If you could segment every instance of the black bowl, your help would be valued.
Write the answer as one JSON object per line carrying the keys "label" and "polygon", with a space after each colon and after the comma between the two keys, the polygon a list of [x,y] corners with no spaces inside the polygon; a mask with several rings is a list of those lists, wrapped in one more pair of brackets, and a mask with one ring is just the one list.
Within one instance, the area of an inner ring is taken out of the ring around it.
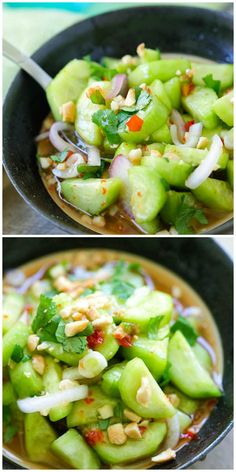
{"label": "black bowl", "polygon": [[[221,248],[214,242],[207,238],[180,238],[164,239],[143,238],[141,248],[139,238],[102,238],[66,238],[5,238],[3,243],[4,249],[4,270],[10,269],[38,257],[54,252],[72,249],[97,248],[115,249],[123,251],[124,246],[127,252],[134,253],[159,263],[173,271],[181,277],[197,291],[212,312],[221,336],[224,354],[224,371],[223,384],[225,394],[219,401],[208,420],[200,431],[199,439],[195,440],[178,452],[176,460],[157,468],[162,469],[179,469],[188,468],[195,462],[202,459],[222,440],[232,427],[233,419],[233,263]],[[7,463],[6,468],[11,468]]]}
{"label": "black bowl", "polygon": [[[139,42],[143,41],[150,47],[159,47],[162,52],[171,52],[198,55],[219,62],[233,62],[233,20],[230,14],[205,9],[175,6],[148,6],[144,7],[135,7],[107,13],[90,18],[70,27],[50,40],[33,55],[33,59],[43,67],[52,77],[70,60],[76,57],[82,57],[87,54],[92,54],[93,59],[100,61],[103,55],[120,57],[128,53],[133,54]],[[38,133],[42,122],[49,110],[44,92],[37,83],[24,72],[19,72],[8,92],[5,102],[3,115],[4,135],[3,139],[4,149],[4,163],[7,174],[18,192],[31,206],[67,232],[77,234],[94,234],[71,219],[54,203],[43,186],[36,164],[34,138]],[[214,230],[216,234],[228,232],[232,233],[232,221]]]}

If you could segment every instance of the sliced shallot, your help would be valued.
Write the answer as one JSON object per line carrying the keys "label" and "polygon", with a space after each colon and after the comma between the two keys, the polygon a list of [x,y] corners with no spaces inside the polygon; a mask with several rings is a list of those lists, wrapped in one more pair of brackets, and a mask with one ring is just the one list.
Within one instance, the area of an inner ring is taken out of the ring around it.
{"label": "sliced shallot", "polygon": [[112,80],[112,87],[108,94],[106,95],[106,99],[111,100],[117,96],[118,95],[126,96],[126,95],[128,91],[128,80],[126,75],[124,74],[118,74],[114,76]]}
{"label": "sliced shallot", "polygon": [[178,136],[178,132],[176,124],[175,126],[174,124],[170,126],[170,131],[173,143],[177,146],[180,147],[191,147],[193,148],[197,146],[200,136],[201,138],[202,130],[202,123],[196,123],[189,127],[189,133],[185,143],[184,144],[179,141]]}
{"label": "sliced shallot", "polygon": [[70,150],[74,152],[76,152],[76,147],[64,140],[59,134],[60,131],[71,130],[69,131],[74,130],[72,126],[66,123],[62,122],[55,122],[51,127],[49,133],[49,139],[54,147],[60,152],[62,152],[66,150]]}
{"label": "sliced shallot", "polygon": [[192,172],[188,178],[185,183],[186,187],[191,189],[195,189],[201,185],[209,176],[215,168],[222,152],[223,144],[219,136],[214,134],[212,141],[210,149],[208,153],[197,168]]}
{"label": "sliced shallot", "polygon": [[170,117],[173,124],[176,125],[177,129],[177,134],[181,144],[185,134],[185,124],[183,119],[181,115],[177,110],[173,109],[173,110]]}
{"label": "sliced shallot", "polygon": [[162,446],[161,450],[164,451],[168,449],[172,449],[178,444],[180,436],[180,426],[178,416],[176,413],[173,417],[169,418],[166,420],[167,426],[167,434],[164,442]]}
{"label": "sliced shallot", "polygon": [[68,403],[76,401],[82,399],[86,398],[88,395],[88,387],[85,385],[80,385],[66,390],[55,392],[57,393],[48,394],[40,396],[30,397],[18,400],[17,399],[17,404],[20,410],[24,413],[30,413],[39,412],[45,410],[49,410],[53,407],[55,407],[64,403]]}

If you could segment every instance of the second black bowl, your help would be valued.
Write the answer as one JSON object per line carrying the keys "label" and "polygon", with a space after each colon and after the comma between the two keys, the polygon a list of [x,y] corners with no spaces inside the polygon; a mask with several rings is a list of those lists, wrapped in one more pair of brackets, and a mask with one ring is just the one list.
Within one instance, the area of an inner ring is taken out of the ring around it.
{"label": "second black bowl", "polygon": [[[39,64],[53,77],[70,59],[82,57],[87,54],[92,54],[93,59],[98,61],[104,56],[121,57],[126,54],[133,54],[139,42],[145,42],[148,47],[159,48],[163,52],[181,53],[201,56],[217,62],[233,62],[233,20],[231,15],[222,12],[206,9],[175,6],[147,6],[128,8],[95,16],[74,25],[51,39],[33,55],[34,60]],[[5,101],[3,115],[4,137],[3,135],[5,169],[12,183],[23,198],[36,210],[66,231],[75,234],[87,234],[91,232],[68,217],[53,201],[45,189],[39,175],[35,157],[36,151],[33,138],[38,134],[42,122],[49,110],[44,92],[37,83],[23,72],[19,72],[10,88]],[[227,232],[232,232],[232,222],[229,222],[213,231],[217,234]]]}

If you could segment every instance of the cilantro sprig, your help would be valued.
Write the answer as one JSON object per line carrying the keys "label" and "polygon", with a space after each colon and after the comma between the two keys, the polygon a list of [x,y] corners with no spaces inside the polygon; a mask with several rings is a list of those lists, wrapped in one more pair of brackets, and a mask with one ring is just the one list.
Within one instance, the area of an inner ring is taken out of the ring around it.
{"label": "cilantro sprig", "polygon": [[217,94],[218,95],[220,91],[221,86],[221,82],[220,80],[216,80],[214,79],[212,74],[209,74],[204,77],[203,76],[203,80],[207,87],[213,89]]}
{"label": "cilantro sprig", "polygon": [[190,345],[193,346],[196,342],[198,335],[197,333],[189,322],[186,318],[180,315],[179,316],[175,323],[171,326],[170,330],[173,335],[177,330],[181,331]]}
{"label": "cilantro sprig", "polygon": [[176,229],[179,234],[194,234],[193,228],[193,224],[194,220],[198,221],[199,223],[204,225],[208,223],[208,221],[202,209],[201,209],[189,204],[188,199],[184,195],[178,208],[175,220],[175,225]]}

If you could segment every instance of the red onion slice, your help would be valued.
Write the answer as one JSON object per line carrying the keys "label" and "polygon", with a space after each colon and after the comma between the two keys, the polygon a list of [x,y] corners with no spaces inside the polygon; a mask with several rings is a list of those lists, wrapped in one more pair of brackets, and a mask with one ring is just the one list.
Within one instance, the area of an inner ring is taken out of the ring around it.
{"label": "red onion slice", "polygon": [[213,349],[210,344],[206,341],[206,339],[200,336],[197,339],[197,343],[200,345],[207,351],[211,358],[213,366],[217,365],[216,364],[216,355]]}
{"label": "red onion slice", "polygon": [[74,152],[76,152],[76,147],[70,144],[62,138],[59,134],[60,131],[71,130],[69,131],[74,130],[72,126],[66,123],[62,122],[55,122],[51,127],[49,133],[49,139],[54,147],[60,152],[62,152],[66,150],[70,150]]}
{"label": "red onion slice", "polygon": [[167,434],[164,443],[162,444],[161,451],[163,451],[167,449],[172,449],[178,444],[180,436],[180,426],[178,416],[176,413],[173,417],[169,418],[166,420],[167,426]]}
{"label": "red onion slice", "polygon": [[188,178],[185,183],[186,186],[191,189],[195,189],[198,187],[207,179],[214,169],[219,159],[222,152],[223,144],[219,136],[215,134],[212,139],[212,143],[210,149],[208,153],[197,168],[192,172]]}
{"label": "red onion slice", "polygon": [[181,115],[177,110],[173,109],[170,118],[174,125],[176,125],[177,129],[177,134],[181,144],[185,134],[185,123]]}
{"label": "red onion slice", "polygon": [[27,292],[27,291],[30,287],[32,285],[37,281],[41,279],[43,279],[42,278],[49,267],[49,265],[46,265],[38,270],[37,272],[30,277],[28,277],[17,291],[23,294]]}
{"label": "red onion slice", "polygon": [[122,155],[117,155],[113,160],[111,164],[109,169],[109,173],[110,177],[115,177],[119,178],[122,182],[123,184],[123,188],[121,194],[121,202],[125,210],[130,217],[133,217],[131,207],[131,190],[128,176],[128,172],[132,165],[127,157]]}
{"label": "red onion slice", "polygon": [[106,96],[106,99],[111,100],[117,96],[118,95],[126,96],[126,95],[128,91],[128,79],[126,75],[124,74],[118,74],[114,76],[112,80],[112,88],[108,93]]}

